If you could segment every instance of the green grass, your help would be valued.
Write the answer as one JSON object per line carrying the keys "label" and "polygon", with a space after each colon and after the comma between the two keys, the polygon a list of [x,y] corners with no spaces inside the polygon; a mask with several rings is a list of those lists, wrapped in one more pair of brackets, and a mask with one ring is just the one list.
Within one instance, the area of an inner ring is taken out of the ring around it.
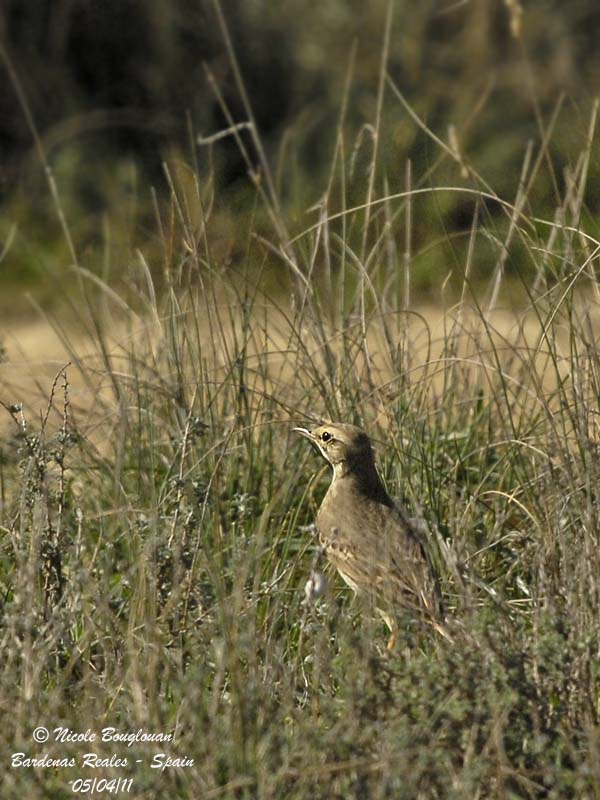
{"label": "green grass", "polygon": [[[3,798],[66,798],[83,770],[10,768],[10,753],[80,757],[91,745],[32,742],[35,726],[173,733],[173,745],[94,746],[94,752],[131,757],[128,768],[103,768],[96,777],[132,777],[134,798],[589,798],[599,796],[599,455],[598,440],[600,361],[596,348],[598,283],[593,269],[599,244],[579,230],[592,138],[553,223],[537,219],[516,179],[515,205],[504,201],[501,225],[483,213],[491,189],[471,170],[467,192],[476,208],[464,251],[432,230],[456,260],[451,266],[436,260],[441,314],[421,310],[411,294],[411,221],[418,194],[389,197],[374,164],[357,209],[347,209],[344,178],[349,168],[340,125],[339,146],[321,213],[297,230],[277,201],[267,170],[254,185],[255,209],[235,231],[236,255],[227,258],[200,179],[174,182],[170,206],[159,211],[151,264],[140,254],[118,282],[88,272],[77,259],[73,289],[66,295],[95,354],[80,356],[81,333],[63,333],[72,360],[46,389],[48,415],[37,420],[7,385],[0,396],[11,429],[0,444],[0,575],[1,619],[0,706]],[[386,632],[331,575],[331,591],[314,607],[304,606],[304,584],[316,559],[315,542],[308,529],[328,481],[313,453],[290,434],[291,424],[324,418],[361,423],[376,440],[379,466],[392,493],[427,522],[449,612],[461,620],[465,639],[454,645],[408,624],[393,656],[385,655]],[[194,767],[157,771],[147,763],[155,751],[194,759]],[[515,247],[531,267],[509,285],[505,277]],[[469,275],[480,258],[490,282],[475,293]],[[500,306],[512,291],[522,306],[507,318]]]}

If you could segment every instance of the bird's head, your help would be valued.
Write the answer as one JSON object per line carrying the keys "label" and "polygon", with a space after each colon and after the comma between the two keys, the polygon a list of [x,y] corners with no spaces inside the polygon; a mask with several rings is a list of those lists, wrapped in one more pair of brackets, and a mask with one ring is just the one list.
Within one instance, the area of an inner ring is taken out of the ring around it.
{"label": "bird's head", "polygon": [[332,466],[335,472],[368,470],[374,467],[373,453],[369,437],[359,428],[353,425],[335,422],[322,424],[310,430],[299,427],[292,429],[309,440]]}

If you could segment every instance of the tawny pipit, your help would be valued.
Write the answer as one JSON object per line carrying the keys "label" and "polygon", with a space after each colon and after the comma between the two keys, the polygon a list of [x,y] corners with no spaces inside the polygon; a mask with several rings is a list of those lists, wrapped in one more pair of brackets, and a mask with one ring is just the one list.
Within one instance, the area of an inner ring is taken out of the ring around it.
{"label": "tawny pipit", "polygon": [[312,429],[294,428],[296,432],[307,438],[333,467],[333,479],[317,514],[316,522],[320,543],[327,557],[350,587],[358,594],[370,598],[392,632],[387,649],[392,649],[397,633],[397,616],[403,610],[411,610],[446,637],[450,638],[443,624],[443,612],[438,584],[424,542],[408,517],[390,498],[376,469],[370,439],[359,427],[343,423],[327,423]]}

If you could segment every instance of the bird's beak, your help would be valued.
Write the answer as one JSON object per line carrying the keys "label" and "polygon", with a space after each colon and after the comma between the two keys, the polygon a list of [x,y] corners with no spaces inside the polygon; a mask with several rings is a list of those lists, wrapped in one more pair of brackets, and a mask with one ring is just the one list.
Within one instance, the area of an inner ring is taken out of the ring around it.
{"label": "bird's beak", "polygon": [[325,459],[329,461],[329,457],[322,447],[319,441],[317,436],[308,429],[300,427],[292,428],[293,432],[297,433],[306,438],[314,447],[316,451],[322,455]]}
{"label": "bird's beak", "polygon": [[299,427],[295,427],[291,430],[303,436],[308,439],[312,442],[316,441],[315,437],[309,429]]}

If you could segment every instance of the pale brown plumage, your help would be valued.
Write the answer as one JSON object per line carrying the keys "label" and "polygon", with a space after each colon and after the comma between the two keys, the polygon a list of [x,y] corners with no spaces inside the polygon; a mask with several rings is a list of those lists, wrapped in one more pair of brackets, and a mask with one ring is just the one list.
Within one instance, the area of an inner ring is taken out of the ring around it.
{"label": "pale brown plumage", "polygon": [[327,423],[312,429],[298,428],[293,429],[310,440],[333,468],[333,479],[319,510],[316,521],[320,542],[328,559],[355,592],[370,598],[386,622],[392,634],[388,647],[392,647],[396,637],[398,613],[403,609],[411,610],[446,637],[450,638],[443,624],[443,611],[438,584],[424,543],[412,522],[391,500],[377,472],[369,438],[359,427],[343,423]]}

